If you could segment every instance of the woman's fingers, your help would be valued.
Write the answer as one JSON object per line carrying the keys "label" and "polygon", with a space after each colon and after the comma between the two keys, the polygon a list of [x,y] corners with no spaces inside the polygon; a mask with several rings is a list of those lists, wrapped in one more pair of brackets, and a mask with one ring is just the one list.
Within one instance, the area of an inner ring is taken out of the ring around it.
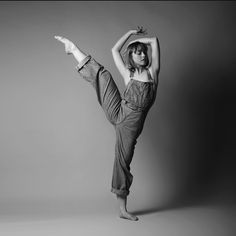
{"label": "woman's fingers", "polygon": [[139,31],[143,29],[143,27],[142,26],[138,26],[137,28]]}
{"label": "woman's fingers", "polygon": [[142,26],[138,26],[137,29],[138,32],[142,32],[143,31],[143,27]]}
{"label": "woman's fingers", "polygon": [[144,30],[142,26],[137,26],[137,34],[143,34],[143,35],[147,34],[147,30],[145,28]]}

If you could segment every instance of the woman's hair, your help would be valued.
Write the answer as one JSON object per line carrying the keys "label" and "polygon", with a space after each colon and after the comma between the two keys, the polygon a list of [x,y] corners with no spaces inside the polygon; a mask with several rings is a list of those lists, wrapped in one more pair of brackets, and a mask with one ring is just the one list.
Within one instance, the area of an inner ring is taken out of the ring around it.
{"label": "woman's hair", "polygon": [[134,72],[136,70],[137,66],[135,62],[133,60],[132,53],[138,51],[136,50],[140,50],[146,55],[145,60],[144,68],[149,66],[148,49],[147,45],[143,43],[136,41],[128,46],[126,50],[127,56],[127,63],[128,69],[132,72]]}

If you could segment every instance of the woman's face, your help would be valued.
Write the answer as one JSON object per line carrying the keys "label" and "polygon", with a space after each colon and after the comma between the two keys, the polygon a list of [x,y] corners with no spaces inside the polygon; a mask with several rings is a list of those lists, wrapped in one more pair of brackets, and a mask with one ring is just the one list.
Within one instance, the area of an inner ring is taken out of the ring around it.
{"label": "woman's face", "polygon": [[139,49],[136,49],[138,50],[132,52],[132,57],[135,64],[139,67],[145,66],[146,62],[146,58],[147,56],[143,50]]}

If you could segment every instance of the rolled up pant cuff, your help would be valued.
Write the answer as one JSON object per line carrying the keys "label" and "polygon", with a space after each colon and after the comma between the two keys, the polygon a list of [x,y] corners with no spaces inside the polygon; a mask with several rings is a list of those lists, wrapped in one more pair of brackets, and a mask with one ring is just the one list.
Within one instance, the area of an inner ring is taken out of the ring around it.
{"label": "rolled up pant cuff", "polygon": [[129,195],[129,191],[127,190],[120,190],[113,188],[111,188],[111,192],[119,196],[124,197],[128,196]]}
{"label": "rolled up pant cuff", "polygon": [[77,71],[80,71],[83,66],[88,62],[89,62],[90,58],[91,60],[91,55],[87,55],[80,63],[78,63],[76,67],[75,67]]}

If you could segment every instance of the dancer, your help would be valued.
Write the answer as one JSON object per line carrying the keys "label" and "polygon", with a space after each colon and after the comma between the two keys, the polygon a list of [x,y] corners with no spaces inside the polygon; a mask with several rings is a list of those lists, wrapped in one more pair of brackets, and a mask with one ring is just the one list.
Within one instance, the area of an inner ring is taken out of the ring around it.
{"label": "dancer", "polygon": [[[56,39],[64,44],[66,54],[74,56],[78,63],[76,69],[80,76],[91,84],[94,88],[96,92],[98,101],[104,111],[107,118],[114,127],[116,132],[115,158],[114,162],[111,188],[111,192],[116,194],[119,205],[119,217],[134,221],[138,220],[138,217],[127,211],[127,196],[129,195],[133,177],[130,171],[130,164],[132,160],[137,139],[142,132],[145,120],[149,110],[152,106],[155,100],[158,83],[158,76],[160,68],[160,64],[159,43],[157,37],[143,38],[139,38],[130,42],[125,50],[127,55],[127,62],[120,52],[131,35],[145,35],[147,31],[140,27],[134,30],[130,30],[120,38],[111,50],[115,64],[124,80],[126,88],[123,94],[120,93],[109,71],[102,65],[95,60],[91,55],[84,52],[78,46],[68,39],[61,36],[55,36]],[[150,60],[148,54],[149,46],[151,47]]]}

